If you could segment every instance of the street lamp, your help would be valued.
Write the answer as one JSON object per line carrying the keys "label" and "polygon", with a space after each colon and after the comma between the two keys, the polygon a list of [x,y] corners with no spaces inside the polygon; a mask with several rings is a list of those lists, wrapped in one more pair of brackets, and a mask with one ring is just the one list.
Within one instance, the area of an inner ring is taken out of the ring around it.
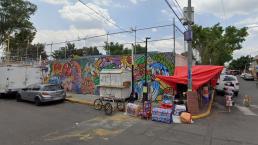
{"label": "street lamp", "polygon": [[142,99],[143,103],[148,100],[148,90],[147,75],[147,56],[148,48],[147,43],[148,45],[148,40],[152,38],[149,37],[144,38],[146,39],[145,43],[146,42],[145,48],[146,46],[145,57],[145,80],[143,88],[143,101]]}

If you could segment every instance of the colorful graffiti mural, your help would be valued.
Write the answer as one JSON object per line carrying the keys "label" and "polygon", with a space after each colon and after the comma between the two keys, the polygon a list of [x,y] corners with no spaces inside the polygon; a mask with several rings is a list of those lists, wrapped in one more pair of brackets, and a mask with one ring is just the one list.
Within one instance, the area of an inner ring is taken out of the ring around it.
{"label": "colorful graffiti mural", "polygon": [[[131,70],[131,56],[100,56],[96,57],[93,56],[67,61],[53,61],[50,65],[51,72],[50,77],[50,83],[57,83],[62,84],[66,91],[71,91],[76,93],[85,94],[99,94],[97,85],[99,85],[99,74],[102,69],[108,69],[121,68]],[[171,88],[162,83],[155,80],[155,75],[171,75],[173,71],[174,67],[173,59],[171,53],[154,53],[149,55],[147,60],[148,62],[147,78],[150,83],[151,94],[152,94],[154,100],[159,100],[161,94],[170,92]],[[134,69],[135,79],[135,90],[140,97],[142,94],[142,87],[144,82],[145,74],[145,59],[144,55],[136,55],[135,58],[135,65]]]}

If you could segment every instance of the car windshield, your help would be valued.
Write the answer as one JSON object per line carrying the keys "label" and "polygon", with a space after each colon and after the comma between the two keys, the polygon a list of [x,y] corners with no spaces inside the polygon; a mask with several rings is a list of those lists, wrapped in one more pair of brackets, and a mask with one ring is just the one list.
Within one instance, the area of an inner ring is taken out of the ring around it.
{"label": "car windshield", "polygon": [[223,81],[235,81],[237,80],[233,77],[227,76],[226,75]]}
{"label": "car windshield", "polygon": [[44,86],[43,90],[46,91],[52,91],[61,90],[62,89],[60,85],[47,85],[49,86]]}

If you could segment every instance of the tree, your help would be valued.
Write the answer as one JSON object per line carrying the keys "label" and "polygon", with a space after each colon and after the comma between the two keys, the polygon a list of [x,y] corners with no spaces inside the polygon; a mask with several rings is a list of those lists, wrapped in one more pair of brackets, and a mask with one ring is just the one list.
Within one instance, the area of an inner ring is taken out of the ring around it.
{"label": "tree", "polygon": [[144,54],[146,52],[146,48],[141,46],[140,44],[136,44],[135,49],[135,54]]}
{"label": "tree", "polygon": [[239,29],[233,26],[229,26],[224,29],[220,24],[217,24],[211,27],[205,27],[205,28],[201,26],[195,25],[192,27],[193,33],[193,48],[199,51],[199,52],[201,59],[201,63],[203,64],[207,64],[224,65],[224,63],[231,60],[232,58],[233,51],[241,49],[242,47],[241,42],[245,41],[245,37],[248,35],[246,27],[242,28]]}
{"label": "tree", "polygon": [[53,52],[51,56],[56,59],[59,59],[72,58],[72,56],[76,48],[75,49],[75,44],[73,43],[68,42],[67,44],[66,42],[66,46],[60,48],[60,50],[56,50]]}
{"label": "tree", "polygon": [[117,41],[116,43],[112,42],[109,43],[105,42],[104,50],[108,53],[106,54],[115,55],[124,55],[131,54],[131,51],[133,51],[127,48],[124,48],[124,45],[123,44],[119,44]]}
{"label": "tree", "polygon": [[[31,34],[29,38],[27,37],[23,38],[21,43],[23,43],[24,39],[28,39],[31,42],[34,38],[36,30],[30,20],[31,15],[33,15],[37,9],[37,6],[33,4],[28,1],[20,0],[1,0],[0,3],[0,15],[2,19],[1,21],[0,19],[1,24],[0,29],[0,45],[2,45],[4,41],[6,41],[11,34],[13,34],[16,36],[20,34],[20,33],[24,34],[25,31],[30,32],[31,32]],[[14,39],[16,38],[15,36]]]}
{"label": "tree", "polygon": [[48,58],[48,54],[47,56],[45,49],[45,45],[40,43],[36,44],[30,45],[32,44],[30,44],[23,47],[19,47],[18,45],[17,49],[14,49],[10,50],[10,51],[12,55],[11,54],[11,59],[20,61],[23,60],[27,59],[34,60],[39,60],[40,57],[40,55],[42,60],[46,60]]}
{"label": "tree", "polygon": [[250,67],[250,63],[252,62],[254,58],[248,55],[247,56],[243,56],[235,60],[232,60],[230,64],[229,63],[229,68],[232,69],[236,70],[240,70],[242,71],[249,68]]}
{"label": "tree", "polygon": [[[25,56],[26,49],[31,48],[35,48],[35,50],[27,50],[27,52],[31,52],[31,51],[35,52],[37,51],[36,46],[39,46],[44,49],[44,45],[42,44],[31,45],[31,43],[33,40],[36,33],[36,30],[26,29],[21,29],[20,32],[18,32],[14,33],[14,36],[10,36],[9,38],[10,42],[9,40],[10,57],[15,58],[13,57],[20,59]],[[33,58],[31,59],[35,59],[36,54],[34,55],[33,53]],[[41,50],[39,51],[43,51],[45,50]]]}
{"label": "tree", "polygon": [[[85,47],[78,49],[76,48],[74,43],[67,43],[65,47],[61,47],[60,50],[57,50],[53,52],[52,57],[55,59],[59,59],[72,58],[76,58],[89,55],[101,55],[101,54],[97,48],[98,47]],[[66,53],[66,57],[65,55]]]}

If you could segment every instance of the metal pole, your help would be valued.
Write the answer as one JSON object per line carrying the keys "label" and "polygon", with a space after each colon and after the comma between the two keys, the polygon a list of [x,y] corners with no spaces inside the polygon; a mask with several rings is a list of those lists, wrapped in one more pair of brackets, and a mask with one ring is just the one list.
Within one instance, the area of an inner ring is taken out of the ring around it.
{"label": "metal pole", "polygon": [[27,53],[29,46],[29,38],[27,42],[26,53],[26,57],[25,55],[26,60],[24,61],[28,61],[27,60],[28,55],[27,57],[28,53],[28,51]]}
{"label": "metal pole", "polygon": [[145,81],[143,91],[143,104],[145,100],[146,102],[148,99],[148,90],[147,75],[147,56],[148,48],[147,43],[148,45],[148,39],[152,39],[150,37],[146,37],[146,42],[145,40],[146,44],[145,47],[146,45],[145,58]]}
{"label": "metal pole", "polygon": [[65,51],[65,61],[67,57],[66,54],[67,44],[66,42]]}
{"label": "metal pole", "polygon": [[136,26],[134,30],[133,28],[132,31],[134,31],[135,35],[135,39],[134,46],[132,43],[133,48],[132,46],[132,57],[131,55],[132,59],[132,91],[133,97],[135,97],[134,84],[134,56],[136,45]]}
{"label": "metal pole", "polygon": [[[192,91],[192,41],[188,41],[188,91]],[[188,25],[188,31],[192,33],[191,30],[192,32],[191,27],[191,15],[192,11],[191,4],[191,0],[188,0],[188,16],[187,14],[188,18],[187,17]]]}
{"label": "metal pole", "polygon": [[51,44],[51,54],[52,56],[52,51],[53,41]]}
{"label": "metal pole", "polygon": [[10,56],[10,35],[9,34],[8,39],[7,50],[8,48],[7,53],[7,61],[9,64]]}
{"label": "metal pole", "polygon": [[173,46],[174,46],[173,50],[173,54],[174,58],[173,57],[174,61],[174,67],[176,64],[176,53],[175,48],[176,50],[175,46],[176,48],[175,43],[175,38],[176,40],[175,31],[175,18],[173,18],[173,44],[174,42]]}
{"label": "metal pole", "polygon": [[37,51],[37,61],[39,61],[38,54],[38,45],[36,45]]}
{"label": "metal pole", "polygon": [[111,55],[111,51],[109,49],[109,31],[107,34],[107,47],[108,55]]}

